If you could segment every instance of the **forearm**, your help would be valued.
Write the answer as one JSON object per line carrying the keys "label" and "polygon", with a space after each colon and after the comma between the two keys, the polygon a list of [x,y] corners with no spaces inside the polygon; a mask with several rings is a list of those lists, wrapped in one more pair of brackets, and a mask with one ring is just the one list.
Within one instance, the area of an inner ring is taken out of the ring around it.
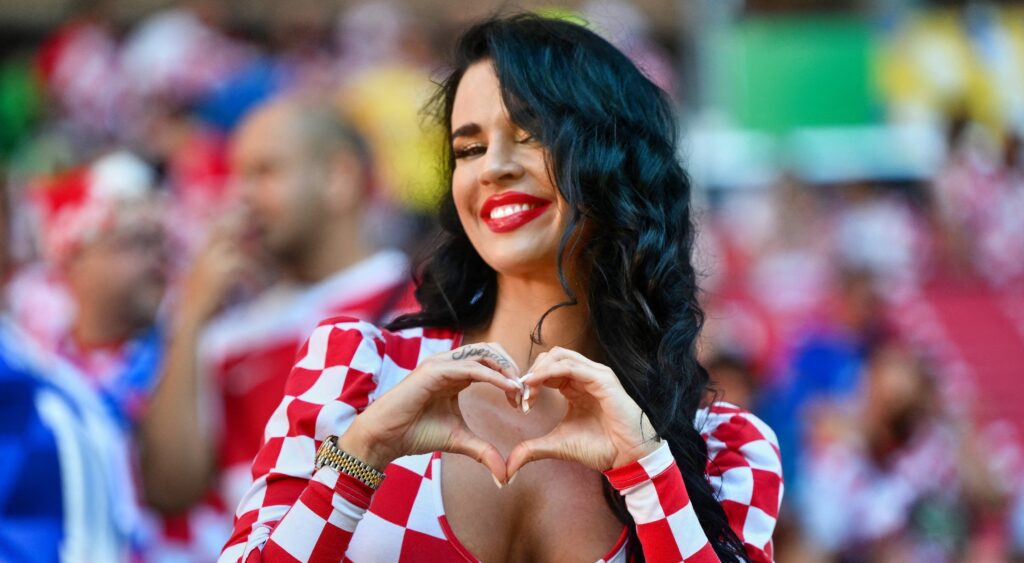
{"label": "forearm", "polygon": [[635,462],[604,472],[612,485],[625,497],[626,505],[636,524],[637,533],[647,562],[666,562],[709,563],[719,561],[702,528],[687,494],[684,481],[666,443],[653,453]]}
{"label": "forearm", "polygon": [[175,328],[160,383],[153,397],[140,429],[143,485],[147,501],[160,510],[171,512],[185,509],[199,501],[210,486],[214,461],[211,431],[207,415],[201,407],[207,393],[199,376],[197,362],[198,340],[202,325],[200,320],[183,315]]}
{"label": "forearm", "polygon": [[[260,506],[244,507],[235,522],[235,531],[220,558],[221,563],[262,561],[267,562],[304,560],[341,561],[357,526],[367,511],[374,490],[353,477],[328,468],[322,468],[314,474],[293,505],[276,507]],[[275,507],[284,514],[279,520],[255,523],[258,518],[265,518],[274,511]],[[274,488],[275,484],[272,477],[266,484],[268,489]],[[292,478],[282,476],[282,481]]]}

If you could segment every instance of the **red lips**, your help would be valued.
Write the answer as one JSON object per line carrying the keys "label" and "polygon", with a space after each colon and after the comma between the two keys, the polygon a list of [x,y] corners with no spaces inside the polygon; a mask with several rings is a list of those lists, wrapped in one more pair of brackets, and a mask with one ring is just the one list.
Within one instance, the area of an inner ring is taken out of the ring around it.
{"label": "red lips", "polygon": [[480,216],[494,233],[503,233],[515,230],[540,216],[545,212],[552,202],[545,199],[523,193],[510,191],[493,195],[485,201],[480,210]]}

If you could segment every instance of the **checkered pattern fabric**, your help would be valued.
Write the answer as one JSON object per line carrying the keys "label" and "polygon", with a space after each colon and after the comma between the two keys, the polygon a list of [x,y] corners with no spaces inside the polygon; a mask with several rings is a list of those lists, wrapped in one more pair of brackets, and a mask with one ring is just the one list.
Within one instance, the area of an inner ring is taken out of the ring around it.
{"label": "checkered pattern fabric", "polygon": [[717,403],[697,414],[696,425],[707,443],[709,459],[706,472],[732,527],[743,542],[750,560],[756,563],[773,561],[772,535],[776,524],[783,494],[781,458],[777,439],[772,429],[754,415],[728,403]]}
{"label": "checkered pattern fabric", "polygon": [[[744,544],[751,562],[769,562],[773,560],[772,537],[782,497],[781,461],[775,433],[754,415],[726,403],[716,403],[697,413],[696,423],[708,445],[709,460],[706,472],[732,527]],[[666,443],[652,454],[631,464],[605,472],[611,484],[624,495],[627,506],[637,525],[637,531],[647,562],[683,561],[699,563],[719,561],[703,532],[692,505],[689,501],[681,474]]]}
{"label": "checkered pattern fabric", "polygon": [[303,342],[322,319],[339,315],[363,319],[392,318],[408,307],[401,299],[412,288],[408,280],[408,259],[398,250],[383,250],[311,286],[279,285],[263,293],[260,297],[221,315],[207,327],[200,338],[198,365],[200,379],[211,382],[211,428],[217,441],[217,486],[208,494],[205,502],[182,517],[167,521],[158,547],[151,549],[161,557],[209,561],[216,558],[231,532],[231,513],[251,486],[253,461],[264,441],[264,427],[281,402],[287,380]]}
{"label": "checkered pattern fabric", "polygon": [[[441,458],[439,453],[402,457],[386,468],[387,479],[376,493],[353,478],[329,469],[314,471],[315,451],[328,435],[341,434],[368,404],[392,388],[427,357],[459,346],[461,335],[447,330],[412,329],[394,333],[345,317],[325,320],[312,334],[288,380],[285,397],[267,425],[264,445],[253,465],[254,484],[238,506],[233,534],[221,556],[221,562],[292,561],[477,561],[455,537],[445,517],[440,486]],[[730,521],[756,561],[771,560],[771,534],[782,490],[778,451],[772,431],[752,415],[734,407],[719,404],[697,415],[709,445],[709,478],[719,492]],[[649,561],[715,561],[715,555],[700,527],[667,444],[651,455],[607,474],[612,484],[624,494],[627,506],[638,524],[638,536]],[[601,561],[626,562],[626,534]]]}

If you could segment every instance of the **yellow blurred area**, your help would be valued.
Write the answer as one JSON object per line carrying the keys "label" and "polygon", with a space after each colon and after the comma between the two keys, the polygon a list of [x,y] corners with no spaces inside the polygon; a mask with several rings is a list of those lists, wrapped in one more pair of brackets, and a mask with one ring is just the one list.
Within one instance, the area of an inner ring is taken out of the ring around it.
{"label": "yellow blurred area", "polygon": [[443,184],[442,163],[443,131],[433,118],[417,109],[424,107],[435,89],[426,73],[410,66],[392,65],[363,71],[342,88],[338,98],[342,107],[369,141],[374,153],[376,179],[381,195],[405,208],[422,212],[432,211],[446,188]]}
{"label": "yellow blurred area", "polygon": [[[984,19],[985,29],[974,26],[975,37],[971,37],[972,29],[971,15],[952,9],[925,11],[914,14],[901,29],[880,39],[876,61],[876,79],[883,98],[887,101],[891,119],[900,122],[912,121],[918,118],[948,115],[964,115],[986,126],[1001,136],[1013,122],[1021,119],[1020,112],[1024,107],[1024,8],[1016,7],[978,14],[977,18]],[[1015,109],[1019,115],[1010,115]]]}

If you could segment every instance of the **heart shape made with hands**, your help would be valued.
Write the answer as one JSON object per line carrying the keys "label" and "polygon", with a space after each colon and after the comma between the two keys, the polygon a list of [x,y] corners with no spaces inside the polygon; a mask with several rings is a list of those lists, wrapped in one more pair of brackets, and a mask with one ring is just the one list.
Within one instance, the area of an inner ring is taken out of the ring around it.
{"label": "heart shape made with hands", "polygon": [[[595,362],[574,351],[556,347],[539,355],[527,373],[519,377],[520,370],[498,343],[483,343],[459,348],[450,353],[453,360],[474,359],[515,382],[518,389],[514,396],[505,395],[510,405],[527,415],[537,401],[540,388],[547,387],[558,391],[567,401],[567,411],[561,421],[545,435],[524,441],[514,446],[505,461],[505,480],[494,474],[494,479],[499,488],[513,480],[520,469],[528,463],[542,459],[557,459],[576,462],[600,472],[642,458],[658,447],[656,434],[640,408],[625,391],[614,372],[605,365]],[[489,460],[473,455],[494,473],[494,455],[497,449],[487,443]]]}

